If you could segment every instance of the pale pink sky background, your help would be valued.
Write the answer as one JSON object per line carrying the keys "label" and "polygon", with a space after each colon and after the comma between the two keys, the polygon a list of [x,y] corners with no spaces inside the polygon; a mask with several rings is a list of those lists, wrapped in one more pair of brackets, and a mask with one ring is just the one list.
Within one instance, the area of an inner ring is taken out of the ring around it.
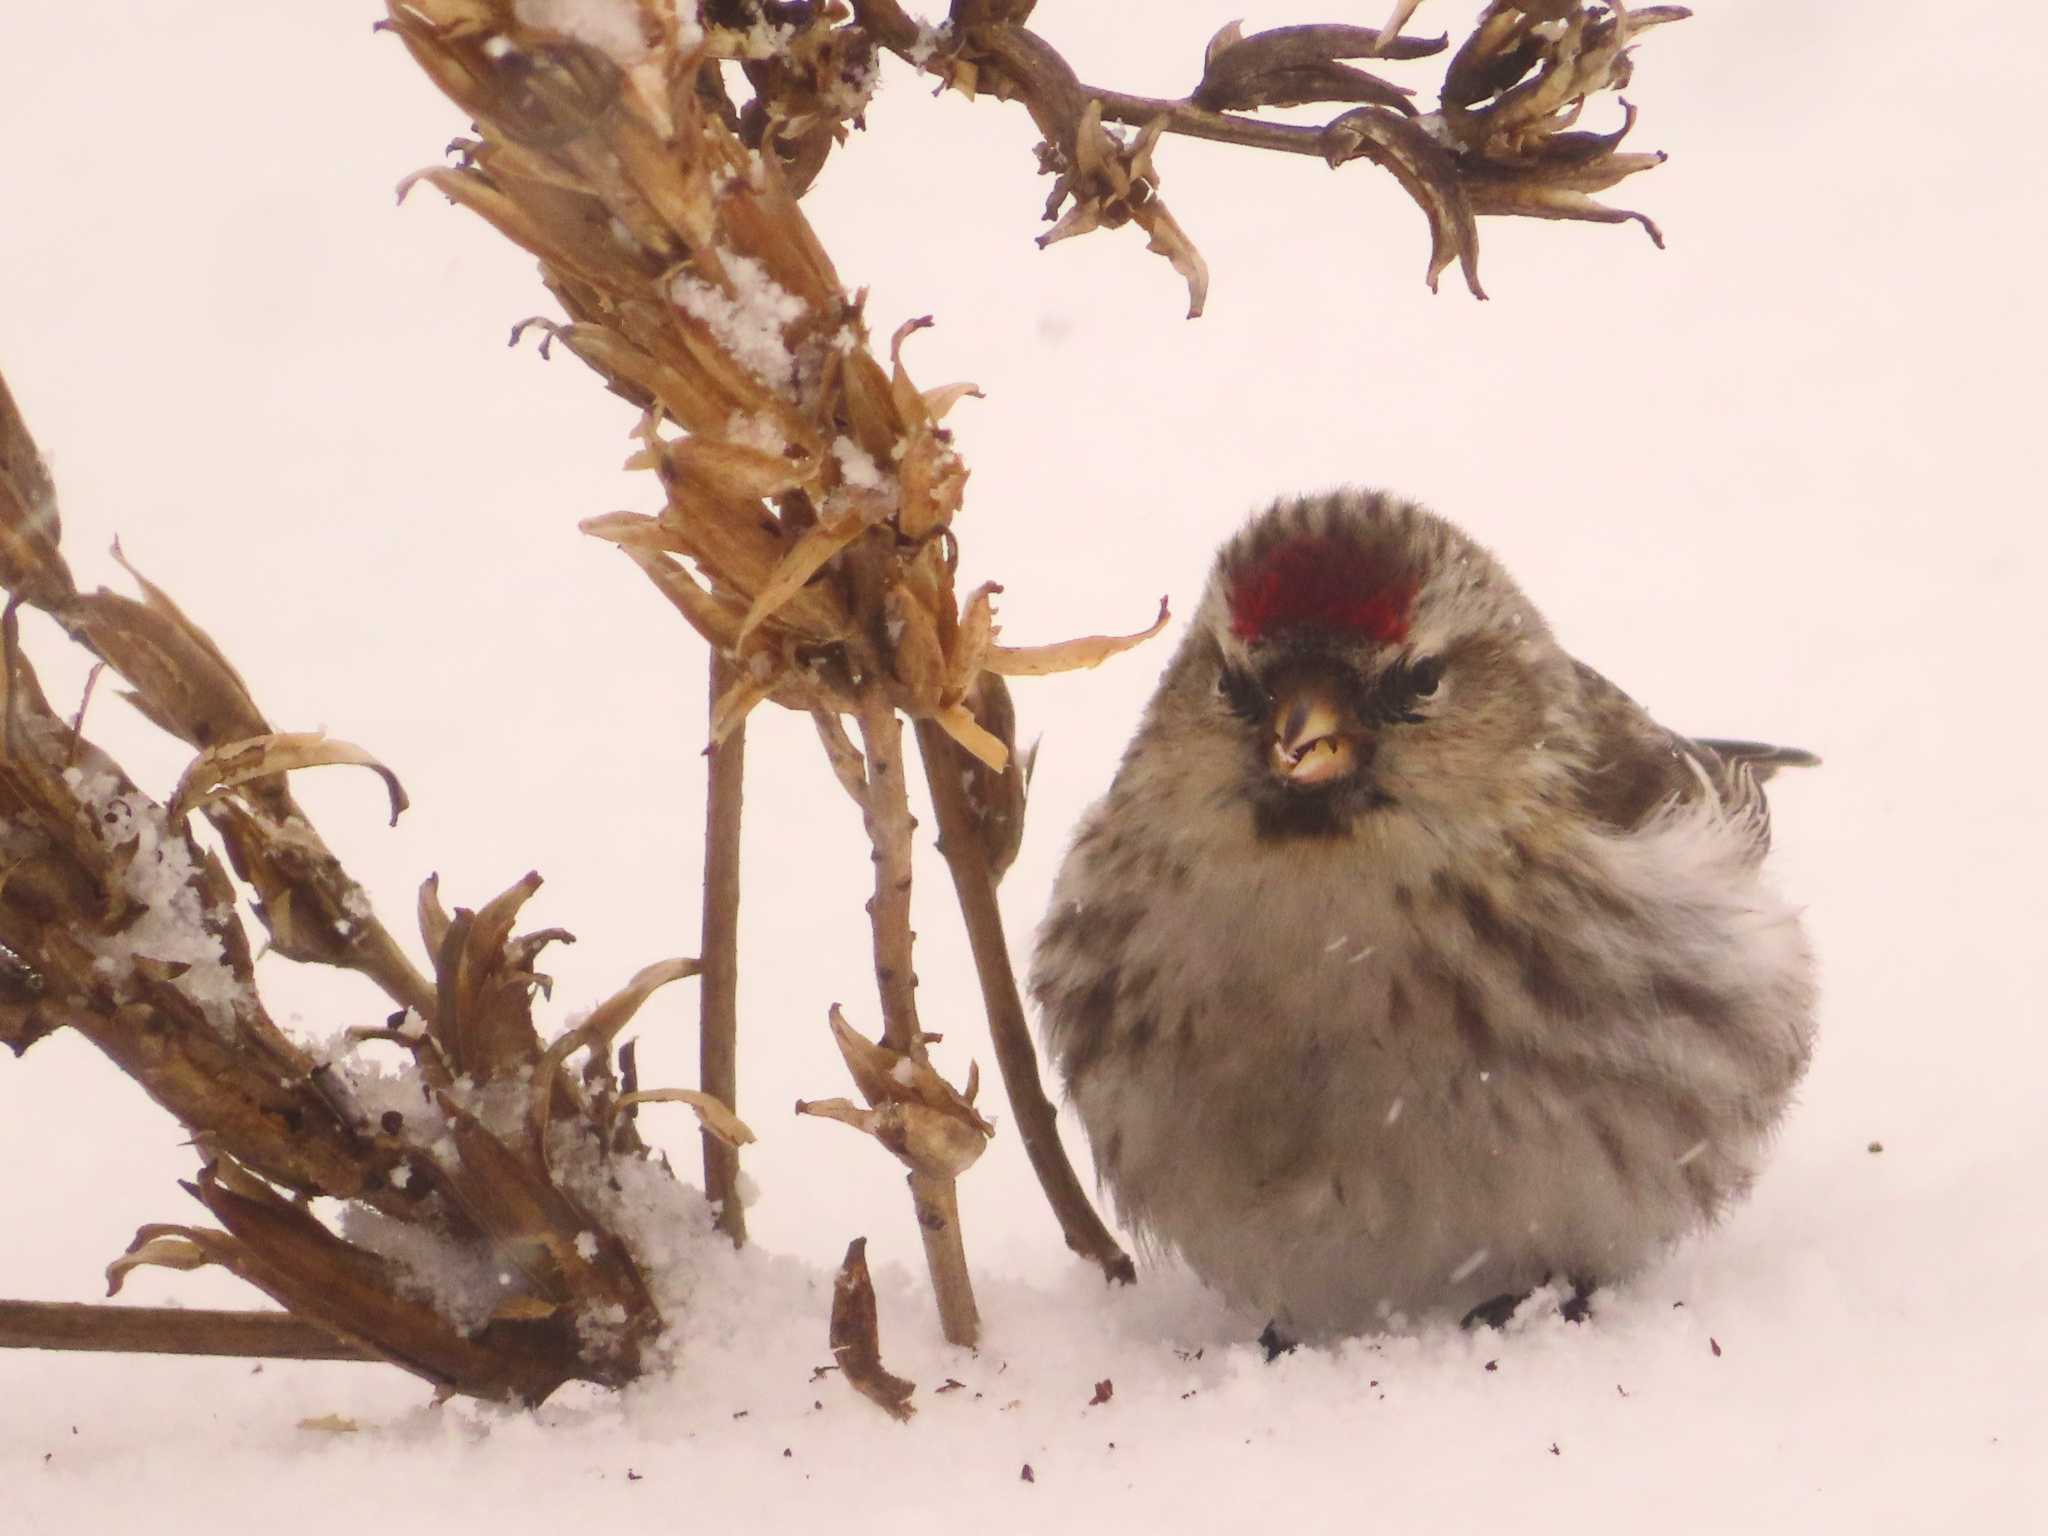
{"label": "pale pink sky background", "polygon": [[[1643,1282],[1601,1339],[1532,1342],[1527,1400],[1466,1396],[1462,1340],[1406,1345],[1439,1421],[1372,1432],[1377,1512],[1442,1519],[1416,1478],[1430,1451],[1523,1523],[1623,1509],[1642,1486],[1686,1487],[1702,1522],[1790,1530],[1862,1511],[1933,1531],[1967,1502],[1995,1530],[2043,1495],[2048,1050],[2041,1019],[2042,326],[2036,36],[2013,5],[1713,5],[1641,45],[1636,144],[1673,158],[1613,195],[1656,216],[1670,242],[1661,254],[1635,228],[1484,222],[1485,304],[1423,287],[1424,224],[1388,178],[1181,140],[1162,147],[1163,192],[1213,270],[1208,316],[1187,323],[1180,279],[1130,229],[1038,251],[1032,129],[1021,107],[940,99],[899,68],[805,206],[878,332],[931,313],[908,358],[921,385],[971,377],[988,392],[953,417],[973,478],[960,524],[964,580],[1000,579],[1008,640],[1137,627],[1164,591],[1187,613],[1214,545],[1263,498],[1353,480],[1417,495],[1494,547],[1572,647],[1681,729],[1796,742],[1828,760],[1776,793],[1780,883],[1808,907],[1826,971],[1821,1055],[1754,1203]],[[652,959],[696,946],[702,649],[624,561],[574,530],[580,516],[655,505],[651,482],[619,471],[632,414],[572,360],[503,347],[511,323],[550,306],[528,258],[427,190],[395,209],[391,189],[464,126],[360,5],[73,1],[0,18],[0,363],[58,476],[69,556],[82,579],[120,585],[111,539],[217,637],[281,728],[325,727],[391,762],[414,799],[396,832],[368,775],[309,774],[297,788],[396,928],[430,869],[450,900],[475,905],[533,867],[548,878],[529,915],[582,938],[552,956],[558,1022]],[[783,1106],[844,1088],[823,1024],[832,1000],[872,1027],[860,831],[802,720],[764,713],[751,733],[741,1072],[763,1246],[823,1266],[863,1231],[878,1263],[905,1265],[886,1326],[932,1381],[962,1368],[933,1343],[899,1178],[877,1151]],[[52,1519],[92,1508],[112,1475],[36,1483],[45,1424],[95,1417],[107,1462],[178,1521],[198,1484],[138,1446],[241,1447],[246,1475],[304,1476],[339,1523],[351,1485],[331,1456],[308,1473],[281,1426],[337,1397],[374,1418],[418,1401],[404,1379],[0,1355],[0,1463]],[[0,1294],[85,1298],[138,1223],[195,1214],[173,1182],[196,1166],[173,1124],[81,1043],[57,1038],[0,1070]],[[962,1185],[969,1244],[1008,1349],[1089,1369],[1098,1325],[1135,1389],[1201,1311],[1169,1278],[1096,1318],[1008,1133]],[[1025,848],[1003,894],[1021,956],[1072,821],[1105,781],[1175,635],[1097,672],[1019,687],[1023,736],[1044,735]],[[1165,95],[1185,89],[1215,26],[1380,18],[1379,7],[1044,1],[1034,21],[1092,82]],[[1311,1513],[1341,1499],[1343,1354],[1285,1378],[1234,1365],[1208,1388],[1216,1446],[1256,1419]],[[942,870],[930,859],[919,890],[923,1003],[948,1067],[992,1063]],[[1665,1383],[1661,1428],[1581,1414],[1571,1457],[1516,1473],[1462,1458],[1623,1372]],[[1197,1527],[1251,1492],[1191,1450],[1163,1389],[1145,1442],[1085,1507],[1143,1511],[1122,1486],[1182,1488]],[[276,1011],[321,1037],[385,1011],[365,986],[276,964],[263,977]],[[694,1000],[678,987],[643,1014],[643,1074],[687,1082],[695,1058]],[[89,724],[161,796],[183,763],[106,690]],[[887,1447],[948,1461],[938,1413],[890,1440],[845,1410],[837,1424],[847,1480]],[[1745,1344],[1750,1375],[1697,1376],[1679,1291]],[[700,1380],[668,1421],[725,1447],[728,1403]],[[420,1486],[479,1450],[422,1435],[392,1447]],[[241,1300],[216,1277],[141,1275],[136,1299]],[[84,675],[44,625],[30,642],[58,698]],[[545,1445],[586,1447],[607,1432],[600,1403]],[[1464,27],[1470,7],[1432,0],[1417,25]],[[823,1302],[778,1321],[823,1337]],[[667,1138],[689,1172],[695,1139],[677,1119]],[[176,1408],[204,1382],[210,1420]]]}

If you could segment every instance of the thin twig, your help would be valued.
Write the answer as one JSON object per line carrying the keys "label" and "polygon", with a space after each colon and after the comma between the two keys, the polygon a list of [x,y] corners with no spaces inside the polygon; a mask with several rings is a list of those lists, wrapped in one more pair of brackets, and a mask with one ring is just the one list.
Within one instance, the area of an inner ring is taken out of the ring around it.
{"label": "thin twig", "polygon": [[0,1348],[244,1357],[248,1358],[384,1362],[384,1356],[294,1315],[279,1311],[225,1310],[0,1300]]}
{"label": "thin twig", "polygon": [[[700,1087],[737,1114],[737,946],[740,891],[740,845],[746,724],[742,721],[708,751],[707,798],[701,950]],[[739,1150],[707,1131],[701,1133],[706,1198],[718,1208],[717,1225],[738,1246],[746,1241],[745,1209],[738,1193]],[[711,658],[709,698],[712,712],[733,680],[733,667],[714,651]]]}
{"label": "thin twig", "polygon": [[835,775],[857,807],[866,810],[867,796],[864,759],[849,738],[838,716],[827,711],[812,711],[814,724]]}
{"label": "thin twig", "polygon": [[926,1053],[916,1008],[911,929],[912,837],[916,824],[910,810],[904,773],[901,719],[877,687],[864,690],[858,722],[866,759],[867,801],[864,820],[873,848],[875,891],[869,908],[874,955],[884,1027],[883,1043],[894,1051],[924,1062]]}
{"label": "thin twig", "polygon": [[[910,918],[914,819],[910,811],[904,768],[902,722],[880,689],[871,683],[864,689],[858,722],[867,762],[865,822],[873,850],[876,889],[869,908],[886,1046],[923,1064],[928,1056],[916,1009]],[[972,1346],[979,1338],[979,1318],[960,1234],[956,1182],[950,1177],[913,1172],[908,1178],[944,1333],[949,1343]]]}
{"label": "thin twig", "polygon": [[946,733],[927,720],[915,727],[940,831],[940,846],[952,876],[980,980],[992,1041],[1015,1122],[1029,1159],[1071,1250],[1099,1266],[1108,1280],[1133,1283],[1135,1267],[1099,1217],[1078,1179],[1057,1132],[1056,1113],[1044,1090],[1008,950],[994,884],[961,782],[966,763]]}

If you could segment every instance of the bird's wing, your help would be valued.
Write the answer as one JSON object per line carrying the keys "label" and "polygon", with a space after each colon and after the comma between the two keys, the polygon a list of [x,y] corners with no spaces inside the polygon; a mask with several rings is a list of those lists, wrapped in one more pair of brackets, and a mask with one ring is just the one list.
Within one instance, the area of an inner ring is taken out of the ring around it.
{"label": "bird's wing", "polygon": [[1578,781],[1583,810],[1620,831],[1634,830],[1668,804],[1695,804],[1710,794],[1730,820],[1749,825],[1758,859],[1769,849],[1769,811],[1762,784],[1780,767],[1816,766],[1820,759],[1802,750],[1742,741],[1686,738],[1661,726],[1626,693],[1584,663],[1576,663],[1593,747],[1587,768]]}

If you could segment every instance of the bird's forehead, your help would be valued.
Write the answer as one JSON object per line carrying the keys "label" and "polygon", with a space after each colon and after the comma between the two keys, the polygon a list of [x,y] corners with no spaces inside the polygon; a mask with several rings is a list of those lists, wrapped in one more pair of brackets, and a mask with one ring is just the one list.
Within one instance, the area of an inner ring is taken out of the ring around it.
{"label": "bird's forehead", "polygon": [[1365,542],[1325,532],[1296,534],[1247,553],[1223,573],[1222,592],[1232,634],[1247,645],[1269,640],[1287,630],[1314,628],[1381,645],[1398,644],[1408,636],[1421,583],[1409,563],[1384,541]]}

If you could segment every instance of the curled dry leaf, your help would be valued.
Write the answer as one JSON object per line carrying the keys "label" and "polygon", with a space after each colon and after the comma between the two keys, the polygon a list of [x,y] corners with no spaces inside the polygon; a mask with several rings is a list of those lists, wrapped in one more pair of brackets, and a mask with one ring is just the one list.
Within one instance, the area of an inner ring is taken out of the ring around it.
{"label": "curled dry leaf", "polygon": [[701,1127],[726,1145],[737,1148],[758,1140],[754,1132],[721,1100],[712,1095],[691,1089],[667,1088],[629,1092],[619,1096],[611,1107],[611,1115],[641,1103],[684,1103],[694,1110]]}
{"label": "curled dry leaf", "polygon": [[1206,52],[1203,78],[1189,98],[1195,105],[1218,112],[1336,101],[1372,102],[1408,112],[1414,91],[1343,63],[1339,59],[1367,57],[1414,58],[1443,49],[1449,41],[1393,38],[1383,48],[1381,33],[1371,28],[1324,25],[1288,26],[1243,36],[1241,23],[1234,23],[1213,37]]}
{"label": "curled dry leaf", "polygon": [[1021,848],[1032,754],[1019,755],[1015,748],[1016,724],[1014,705],[1007,686],[999,674],[983,671],[962,705],[982,728],[1006,748],[1007,759],[999,769],[981,761],[958,764],[966,808],[975,840],[979,843],[991,883],[999,883]]}
{"label": "curled dry leaf", "polygon": [[219,1262],[218,1244],[230,1241],[225,1233],[211,1232],[171,1224],[148,1224],[139,1229],[128,1250],[106,1267],[107,1296],[112,1297],[120,1292],[129,1273],[139,1267],[151,1266],[183,1271],[190,1271]]}
{"label": "curled dry leaf", "polygon": [[986,1148],[988,1136],[956,1115],[911,1102],[888,1102],[876,1108],[863,1108],[843,1098],[796,1102],[797,1114],[836,1120],[873,1137],[913,1172],[940,1179],[952,1179],[971,1168]]}
{"label": "curled dry leaf", "polygon": [[836,1002],[829,1010],[829,1025],[856,1087],[872,1107],[891,1102],[913,1102],[959,1119],[985,1137],[993,1134],[994,1127],[976,1111],[971,1103],[925,1062],[867,1038],[850,1026]]}
{"label": "curled dry leaf", "polygon": [[569,1056],[579,1049],[588,1048],[596,1055],[606,1055],[612,1042],[654,992],[668,983],[700,974],[702,968],[698,958],[672,958],[643,967],[628,983],[597,1006],[583,1022],[562,1034],[546,1048],[534,1072],[531,1085],[530,1116],[537,1145],[545,1150],[554,1101],[559,1091],[557,1075]]}
{"label": "curled dry leaf", "polygon": [[71,575],[59,551],[61,524],[54,484],[38,448],[21,417],[4,379],[0,379],[0,587],[41,609],[55,610],[76,595]]}
{"label": "curled dry leaf", "polygon": [[1162,596],[1158,617],[1145,630],[1126,636],[1086,636],[1052,644],[1024,647],[991,646],[987,652],[986,670],[1005,676],[1039,676],[1093,667],[1160,634],[1170,618],[1169,600]]}
{"label": "curled dry leaf", "polygon": [[430,956],[440,954],[450,929],[452,921],[438,895],[439,878],[436,872],[428,876],[421,884],[417,900],[417,917],[423,944]]}
{"label": "curled dry leaf", "polygon": [[1468,290],[1477,298],[1487,298],[1477,276],[1478,238],[1474,213],[1459,180],[1458,167],[1451,154],[1412,119],[1380,107],[1366,106],[1344,113],[1324,130],[1325,156],[1334,168],[1361,155],[1391,173],[1424,212],[1431,232],[1432,252],[1426,280],[1434,292],[1441,272],[1455,259],[1460,265]]}
{"label": "curled dry leaf", "polygon": [[364,749],[318,732],[270,733],[208,748],[183,772],[172,798],[169,813],[176,820],[252,781],[291,771],[326,765],[364,766],[383,778],[390,800],[392,826],[410,803],[396,775]]}
{"label": "curled dry leaf", "polygon": [[991,771],[1001,773],[1009,767],[1010,749],[981,724],[964,704],[953,704],[938,711],[931,717],[949,736]]}
{"label": "curled dry leaf", "polygon": [[847,1383],[897,1421],[907,1421],[916,1411],[910,1400],[915,1391],[914,1383],[888,1372],[881,1362],[877,1301],[865,1257],[866,1238],[856,1238],[849,1246],[835,1281],[828,1336],[831,1351]]}

